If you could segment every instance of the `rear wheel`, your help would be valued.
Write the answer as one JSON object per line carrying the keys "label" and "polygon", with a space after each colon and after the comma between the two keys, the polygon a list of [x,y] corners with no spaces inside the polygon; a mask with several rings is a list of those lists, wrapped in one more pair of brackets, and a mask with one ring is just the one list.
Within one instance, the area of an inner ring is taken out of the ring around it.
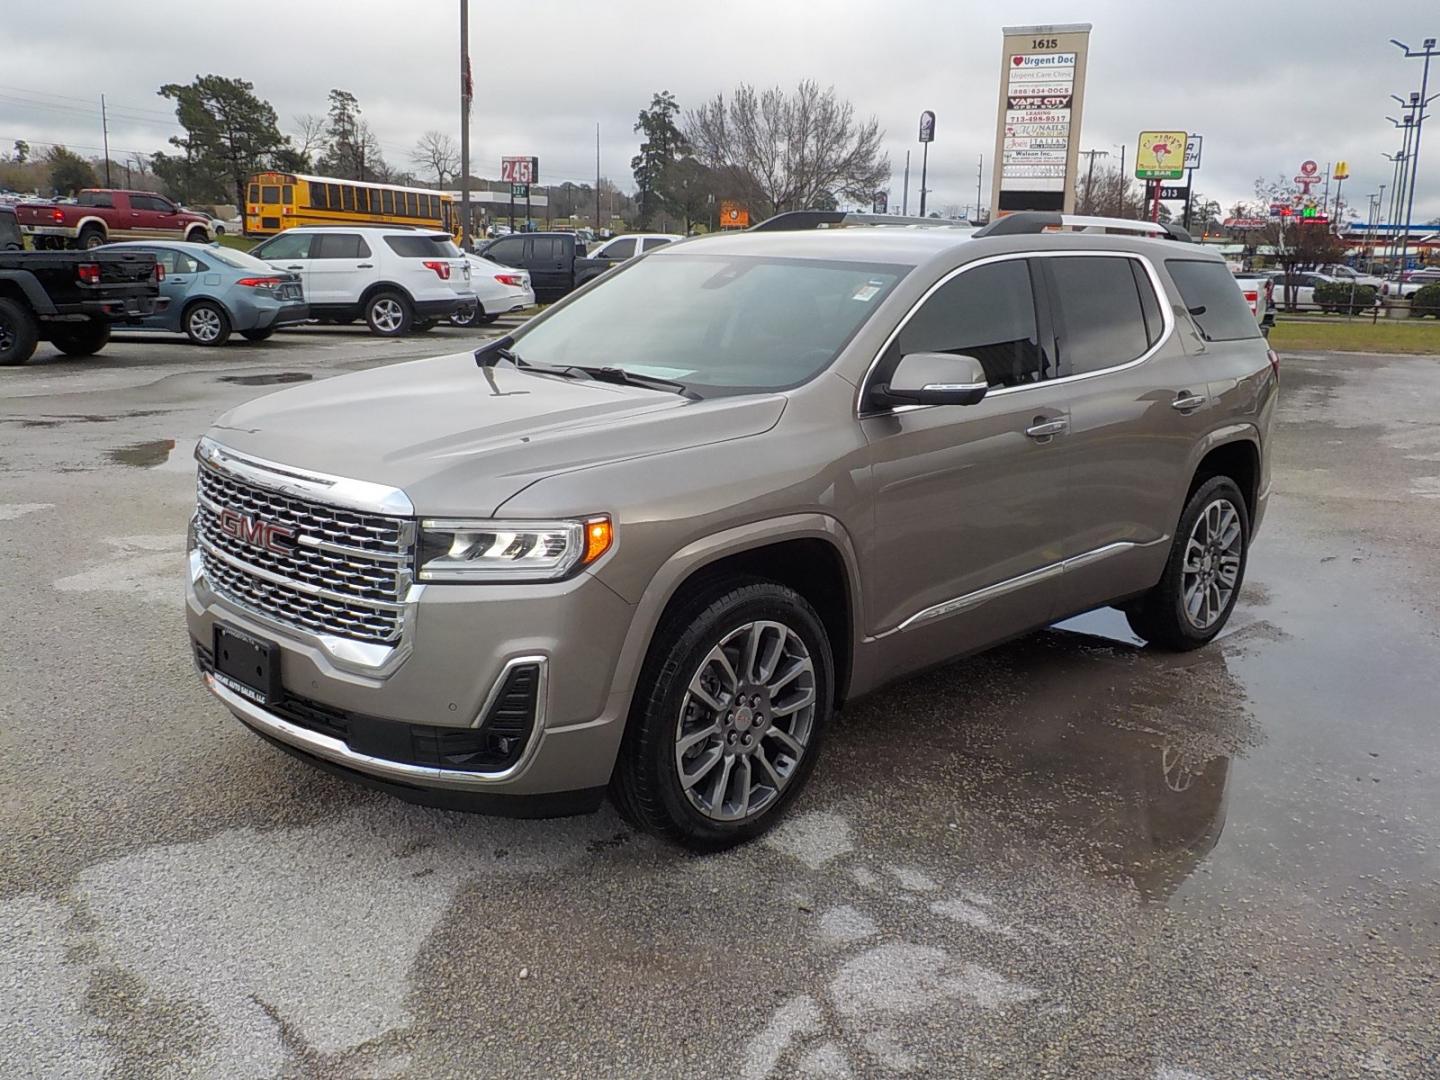
{"label": "rear wheel", "polygon": [[833,698],[833,665],[830,643],[815,610],[796,591],[773,582],[735,578],[699,596],[662,624],[639,687],[612,783],[612,794],[622,813],[641,828],[699,850],[717,850],[749,839],[769,829],[804,785],[814,764]]}
{"label": "rear wheel", "polygon": [[50,334],[50,342],[65,355],[79,357],[92,355],[100,351],[109,341],[111,328],[109,322],[97,318],[81,323],[58,324]]}
{"label": "rear wheel", "polygon": [[267,328],[263,329],[254,329],[241,331],[241,336],[247,340],[253,342],[262,342],[269,339],[274,333],[274,328]]}
{"label": "rear wheel", "polygon": [[1183,652],[1206,644],[1224,628],[1238,597],[1247,559],[1250,528],[1245,500],[1236,484],[1228,477],[1218,476],[1205,481],[1191,495],[1182,514],[1165,570],[1159,584],[1125,610],[1131,629],[1155,646]]}
{"label": "rear wheel", "polygon": [[477,323],[477,315],[483,322],[483,312],[478,304],[466,304],[450,315],[449,320],[452,325],[459,327],[468,327]]}
{"label": "rear wheel", "polygon": [[231,325],[228,315],[222,307],[212,301],[200,301],[188,308],[184,315],[182,327],[187,336],[192,343],[203,346],[220,346],[226,342],[231,332]]}
{"label": "rear wheel", "polygon": [[77,246],[82,249],[89,250],[103,245],[106,241],[106,236],[103,229],[95,225],[86,225],[79,233],[77,239]]}
{"label": "rear wheel", "polygon": [[35,320],[28,310],[15,300],[0,297],[0,365],[16,366],[25,364],[33,354],[38,340],[38,328]]}
{"label": "rear wheel", "polygon": [[384,336],[401,336],[410,330],[413,318],[413,314],[408,300],[398,292],[385,290],[375,294],[367,303],[365,313],[367,323],[372,333]]}
{"label": "rear wheel", "polygon": [[411,331],[414,333],[425,333],[435,328],[437,321],[433,319],[420,319],[412,321]]}

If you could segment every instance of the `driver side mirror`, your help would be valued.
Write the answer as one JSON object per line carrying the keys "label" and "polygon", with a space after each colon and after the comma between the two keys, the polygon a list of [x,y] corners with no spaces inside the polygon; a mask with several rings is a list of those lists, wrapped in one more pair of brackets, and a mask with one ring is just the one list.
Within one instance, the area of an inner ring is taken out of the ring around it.
{"label": "driver side mirror", "polygon": [[969,355],[944,353],[923,352],[907,354],[901,358],[888,383],[875,385],[870,393],[871,403],[881,408],[906,405],[974,405],[984,398],[988,389],[988,378],[980,361]]}

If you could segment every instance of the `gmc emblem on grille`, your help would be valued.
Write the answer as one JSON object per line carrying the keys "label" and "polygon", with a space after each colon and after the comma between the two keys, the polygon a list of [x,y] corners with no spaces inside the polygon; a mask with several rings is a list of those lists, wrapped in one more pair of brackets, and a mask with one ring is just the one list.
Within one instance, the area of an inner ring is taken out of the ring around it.
{"label": "gmc emblem on grille", "polygon": [[290,554],[294,548],[293,540],[296,532],[292,529],[244,514],[230,508],[224,508],[219,512],[217,525],[220,531],[245,544],[280,554]]}

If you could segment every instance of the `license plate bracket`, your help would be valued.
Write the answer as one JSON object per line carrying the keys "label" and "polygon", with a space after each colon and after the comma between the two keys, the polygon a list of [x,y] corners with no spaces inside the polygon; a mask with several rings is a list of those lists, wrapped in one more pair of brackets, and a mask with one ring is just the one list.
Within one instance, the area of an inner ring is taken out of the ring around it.
{"label": "license plate bracket", "polygon": [[214,627],[213,647],[215,679],[228,689],[258,704],[265,705],[278,700],[281,694],[280,669],[277,645],[252,636],[227,625],[216,623]]}

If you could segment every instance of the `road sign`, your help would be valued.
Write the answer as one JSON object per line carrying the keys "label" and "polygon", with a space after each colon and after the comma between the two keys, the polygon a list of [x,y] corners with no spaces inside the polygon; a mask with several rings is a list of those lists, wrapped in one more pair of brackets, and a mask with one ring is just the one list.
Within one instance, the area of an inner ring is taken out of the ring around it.
{"label": "road sign", "polygon": [[1184,168],[1189,169],[1198,169],[1200,165],[1203,136],[1196,134],[1192,134],[1187,137],[1184,158]]}
{"label": "road sign", "polygon": [[501,181],[512,184],[533,184],[538,182],[538,158],[513,156],[511,157],[502,157]]}
{"label": "road sign", "polygon": [[1135,177],[1144,180],[1169,180],[1181,178],[1184,174],[1184,160],[1188,134],[1183,131],[1148,131],[1139,134],[1135,166]]}
{"label": "road sign", "polygon": [[721,229],[743,229],[749,226],[749,211],[739,203],[728,201],[722,201],[720,209],[719,224]]}
{"label": "road sign", "polygon": [[934,140],[935,122],[935,115],[933,111],[925,110],[920,117],[918,142],[927,143]]}

